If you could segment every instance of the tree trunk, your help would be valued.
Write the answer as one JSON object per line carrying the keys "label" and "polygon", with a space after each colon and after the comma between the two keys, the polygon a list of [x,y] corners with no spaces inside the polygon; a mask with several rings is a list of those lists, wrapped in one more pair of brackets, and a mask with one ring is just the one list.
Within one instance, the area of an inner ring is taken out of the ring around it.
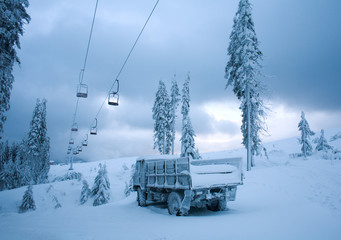
{"label": "tree trunk", "polygon": [[250,171],[251,169],[251,144],[250,131],[251,133],[250,124],[250,96],[249,91],[249,87],[248,83],[246,87],[246,91],[247,111],[247,171]]}

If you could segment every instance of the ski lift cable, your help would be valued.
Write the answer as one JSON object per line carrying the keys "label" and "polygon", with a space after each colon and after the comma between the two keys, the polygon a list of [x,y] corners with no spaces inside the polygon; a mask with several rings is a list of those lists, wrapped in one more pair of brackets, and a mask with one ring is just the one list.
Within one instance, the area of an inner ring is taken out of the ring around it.
{"label": "ski lift cable", "polygon": [[[88,57],[89,50],[92,37],[93,30],[94,24],[96,17],[98,4],[98,0],[96,0],[96,3],[93,16],[91,25],[90,32],[87,45],[85,57],[83,65],[83,67],[80,72],[79,77],[79,83],[82,84],[87,61]],[[73,117],[72,125],[74,125],[74,124],[76,120],[76,116],[78,111],[79,99],[77,96],[77,100]],[[72,139],[72,130],[70,134],[70,139]]]}
{"label": "ski lift cable", "polygon": [[127,56],[114,81],[110,88],[110,89],[106,97],[100,106],[99,110],[98,111],[95,116],[95,117],[90,126],[91,129],[91,127],[95,122],[103,107],[108,98],[108,97],[112,90],[115,84],[125,67],[133,51],[143,32],[155,10],[159,2],[159,0],[157,0],[149,15],[140,32],[134,43]]}
{"label": "ski lift cable", "polygon": [[82,84],[84,73],[85,70],[88,57],[89,50],[92,37],[93,29],[96,16],[98,4],[98,0],[96,0],[95,10],[94,11],[91,27],[89,36],[88,41],[85,57],[83,67],[81,70],[80,78],[79,80],[80,84]]}

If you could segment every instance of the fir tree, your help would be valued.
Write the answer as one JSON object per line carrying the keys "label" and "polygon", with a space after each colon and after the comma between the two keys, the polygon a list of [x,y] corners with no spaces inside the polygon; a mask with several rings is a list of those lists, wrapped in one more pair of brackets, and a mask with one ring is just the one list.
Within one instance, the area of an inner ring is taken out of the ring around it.
{"label": "fir tree", "polygon": [[169,113],[170,103],[168,94],[164,83],[161,79],[159,82],[159,86],[158,90],[156,94],[154,105],[152,110],[153,114],[154,126],[154,149],[158,149],[161,154],[169,154],[170,150],[170,136],[169,138],[170,132],[169,119],[170,115]]}
{"label": "fir tree", "polygon": [[23,196],[22,203],[20,207],[19,208],[19,213],[23,213],[29,210],[35,210],[36,208],[35,203],[33,197],[33,193],[32,188],[33,190],[32,184],[29,184],[28,187]]}
{"label": "fir tree", "polygon": [[311,131],[308,123],[306,119],[305,118],[305,114],[302,110],[301,116],[301,120],[298,125],[299,131],[301,131],[301,137],[299,141],[302,145],[301,150],[305,158],[308,156],[310,156],[312,153],[312,147],[310,141],[310,136],[313,136],[315,133],[312,131]]}
{"label": "fir tree", "polygon": [[19,36],[23,34],[24,30],[23,27],[24,23],[29,23],[31,17],[27,14],[26,9],[29,5],[28,0],[21,0],[9,1],[5,1],[0,1],[0,89],[1,87],[0,96],[0,133],[4,132],[3,131],[3,125],[6,120],[5,112],[9,110],[10,106],[9,102],[10,100],[10,96],[14,80],[14,76],[12,74],[13,67],[16,62],[20,64],[19,59],[17,55],[16,48],[20,49],[20,45]]}
{"label": "fir tree", "polygon": [[179,104],[180,98],[179,99],[180,94],[179,93],[179,89],[174,75],[174,78],[172,82],[171,92],[170,111],[170,124],[169,122],[171,134],[170,138],[172,149],[172,155],[174,155],[174,149],[175,131],[175,121],[177,116],[176,114],[176,110]]}
{"label": "fir tree", "polygon": [[[225,77],[227,80],[226,88],[232,86],[234,93],[241,102],[240,108],[242,111],[243,120],[241,128],[243,135],[243,143],[246,148],[251,150],[250,151],[251,156],[248,156],[248,163],[252,155],[259,155],[259,149],[261,149],[261,141],[259,137],[260,132],[266,129],[265,122],[265,109],[263,102],[264,87],[257,78],[260,73],[259,69],[261,68],[260,61],[262,58],[262,53],[259,48],[259,44],[256,34],[252,17],[252,9],[249,0],[240,0],[237,12],[235,16],[232,31],[230,35],[230,42],[228,48],[228,52],[229,60],[225,69]],[[254,165],[253,158],[252,159],[252,165]],[[250,135],[250,139],[249,140],[248,131]],[[250,146],[248,146],[248,141],[250,142]]]}
{"label": "fir tree", "polygon": [[80,203],[83,204],[87,201],[89,196],[91,192],[91,191],[88,184],[86,180],[83,180],[83,185],[80,198]]}
{"label": "fir tree", "polygon": [[331,150],[334,148],[328,144],[326,139],[324,135],[324,131],[325,130],[321,129],[321,134],[320,138],[319,138],[317,143],[316,150],[319,151],[328,152],[326,151]]}
{"label": "fir tree", "polygon": [[41,103],[37,98],[37,102],[33,112],[33,116],[30,125],[30,129],[28,134],[25,140],[24,139],[26,150],[26,162],[27,160],[30,167],[31,175],[32,180],[36,183],[42,183],[47,181],[47,175],[50,167],[49,164],[49,137],[47,136],[46,115],[46,101],[44,98]]}
{"label": "fir tree", "polygon": [[106,166],[104,163],[103,167],[100,163],[98,174],[95,179],[94,185],[92,189],[91,193],[94,198],[93,206],[97,206],[99,205],[106,204],[110,199],[110,185],[109,180],[107,174]]}
{"label": "fir tree", "polygon": [[192,126],[191,121],[189,116],[190,106],[190,101],[189,86],[190,78],[189,73],[183,85],[182,94],[182,107],[181,111],[182,115],[182,136],[180,140],[181,142],[181,155],[182,157],[191,155],[194,158],[200,158],[200,155],[198,154],[198,150],[195,150],[195,144],[194,137],[196,136]]}

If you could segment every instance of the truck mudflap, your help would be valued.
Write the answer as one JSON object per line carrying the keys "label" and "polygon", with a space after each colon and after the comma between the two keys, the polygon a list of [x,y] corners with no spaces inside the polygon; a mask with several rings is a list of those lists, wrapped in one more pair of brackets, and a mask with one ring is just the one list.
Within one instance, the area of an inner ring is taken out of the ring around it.
{"label": "truck mudflap", "polygon": [[185,190],[184,193],[184,197],[181,204],[181,212],[185,215],[187,215],[189,210],[190,210],[191,203],[192,197],[192,191],[190,190]]}

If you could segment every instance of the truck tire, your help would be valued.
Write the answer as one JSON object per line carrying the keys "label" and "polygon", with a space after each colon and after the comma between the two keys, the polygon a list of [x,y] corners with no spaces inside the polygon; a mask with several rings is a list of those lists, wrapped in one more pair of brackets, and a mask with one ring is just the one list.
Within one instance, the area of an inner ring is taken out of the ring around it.
{"label": "truck tire", "polygon": [[170,215],[173,215],[180,216],[185,214],[181,212],[181,205],[182,199],[181,195],[177,192],[171,192],[168,197],[168,202],[167,200],[168,206],[168,211]]}
{"label": "truck tire", "polygon": [[208,210],[213,211],[224,211],[226,208],[227,202],[226,204],[226,199],[218,199],[220,200],[215,200],[213,201],[207,206]]}
{"label": "truck tire", "polygon": [[146,202],[146,193],[143,192],[141,188],[138,188],[137,195],[137,197],[138,205],[143,207],[147,205]]}

